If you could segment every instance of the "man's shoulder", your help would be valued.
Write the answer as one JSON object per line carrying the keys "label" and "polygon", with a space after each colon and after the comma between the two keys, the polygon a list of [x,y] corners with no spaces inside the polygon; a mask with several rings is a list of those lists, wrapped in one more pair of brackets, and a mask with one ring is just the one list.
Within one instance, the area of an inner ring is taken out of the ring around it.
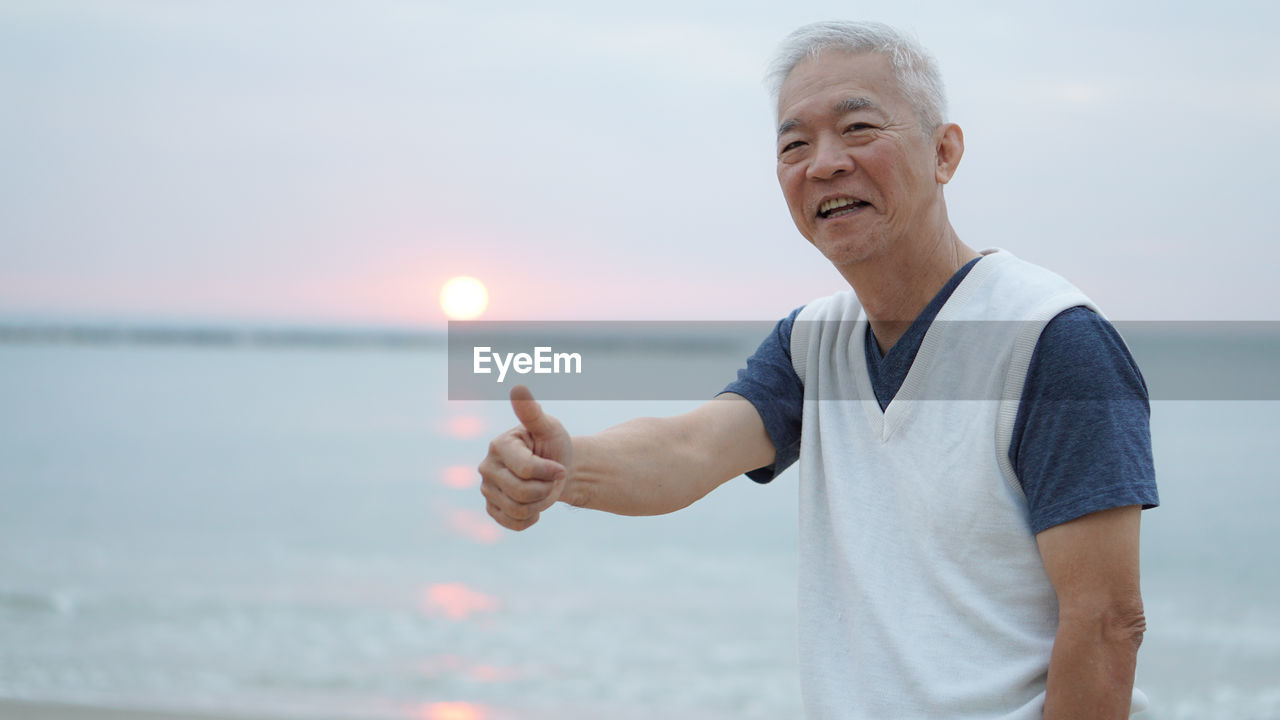
{"label": "man's shoulder", "polygon": [[861,314],[861,307],[856,294],[852,289],[835,292],[829,295],[813,299],[800,308],[798,313],[794,316],[796,322],[855,319]]}
{"label": "man's shoulder", "polygon": [[1108,398],[1119,392],[1146,399],[1147,390],[1139,368],[1119,332],[1112,323],[1091,307],[1074,306],[1059,313],[1046,324],[1038,339],[1027,379],[1028,387],[1037,390],[1052,399],[1095,399]]}
{"label": "man's shoulder", "polygon": [[1017,345],[1029,351],[1043,325],[1065,309],[1078,305],[1097,309],[1093,301],[1076,286],[1057,273],[1002,250],[987,250],[985,256],[966,277],[938,316],[940,320],[995,321],[1001,323],[1001,328],[1015,334]]}

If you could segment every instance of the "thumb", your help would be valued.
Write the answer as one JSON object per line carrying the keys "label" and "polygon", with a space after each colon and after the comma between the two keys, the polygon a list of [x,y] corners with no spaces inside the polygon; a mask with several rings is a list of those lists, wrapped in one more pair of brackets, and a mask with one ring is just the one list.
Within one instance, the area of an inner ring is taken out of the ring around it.
{"label": "thumb", "polygon": [[535,436],[548,434],[553,429],[550,417],[546,415],[528,388],[522,385],[517,385],[510,391],[510,398],[515,415],[522,425]]}

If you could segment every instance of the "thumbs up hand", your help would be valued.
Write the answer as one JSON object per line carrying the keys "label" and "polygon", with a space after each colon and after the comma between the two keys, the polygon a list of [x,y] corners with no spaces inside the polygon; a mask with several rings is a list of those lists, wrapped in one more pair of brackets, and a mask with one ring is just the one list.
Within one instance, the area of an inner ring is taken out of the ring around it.
{"label": "thumbs up hand", "polygon": [[545,413],[526,386],[515,386],[510,395],[513,409],[520,424],[491,441],[487,455],[478,468],[482,478],[481,491],[487,501],[488,513],[501,525],[512,530],[524,530],[536,523],[541,512],[551,507],[560,497],[564,489],[572,459],[573,447],[571,438],[558,421]]}

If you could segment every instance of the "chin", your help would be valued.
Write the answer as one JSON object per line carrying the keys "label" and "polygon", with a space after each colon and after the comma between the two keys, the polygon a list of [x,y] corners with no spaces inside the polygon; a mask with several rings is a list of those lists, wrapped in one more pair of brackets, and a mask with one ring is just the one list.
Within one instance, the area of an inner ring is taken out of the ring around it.
{"label": "chin", "polygon": [[814,246],[834,265],[838,267],[860,263],[872,258],[883,248],[884,244],[882,240],[878,239],[865,238],[857,240],[845,240],[828,243],[814,242]]}

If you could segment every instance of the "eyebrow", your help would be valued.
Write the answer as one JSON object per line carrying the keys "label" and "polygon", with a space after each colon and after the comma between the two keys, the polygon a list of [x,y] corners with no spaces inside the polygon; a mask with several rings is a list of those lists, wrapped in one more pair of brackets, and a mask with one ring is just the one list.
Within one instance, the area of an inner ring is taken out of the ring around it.
{"label": "eyebrow", "polygon": [[[863,96],[845,98],[837,101],[833,107],[834,113],[841,115],[865,109],[872,109],[876,107],[872,100]],[[777,130],[777,136],[780,137],[800,125],[800,121],[793,118],[787,120],[780,124]]]}
{"label": "eyebrow", "polygon": [[839,114],[843,114],[875,107],[873,101],[866,97],[843,98],[834,105],[834,111]]}

